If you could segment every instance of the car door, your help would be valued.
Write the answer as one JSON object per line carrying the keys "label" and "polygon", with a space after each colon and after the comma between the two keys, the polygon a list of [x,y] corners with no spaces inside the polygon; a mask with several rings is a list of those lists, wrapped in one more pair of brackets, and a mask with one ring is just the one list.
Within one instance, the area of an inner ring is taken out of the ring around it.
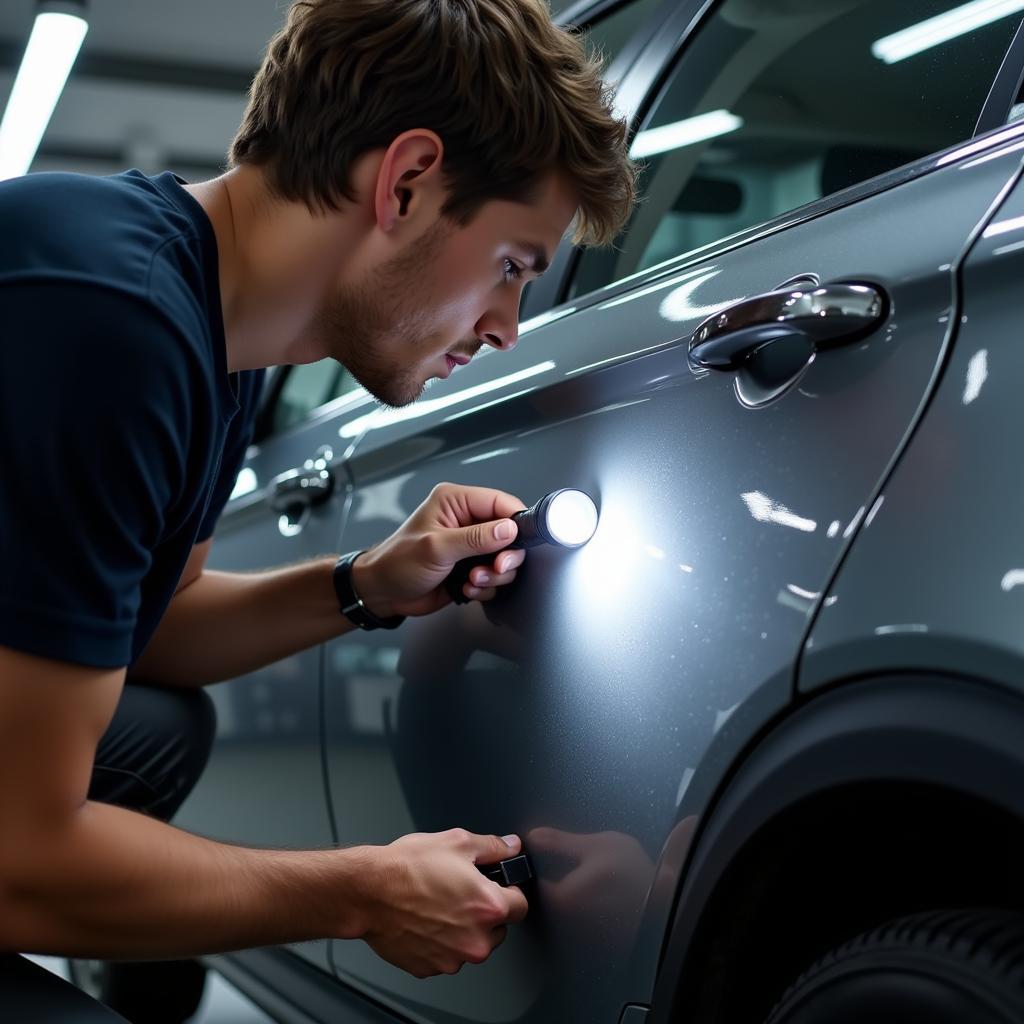
{"label": "car door", "polygon": [[420,982],[381,962],[361,942],[332,944],[337,976],[413,1021],[617,1021],[625,1004],[649,1002],[668,917],[691,838],[731,761],[792,698],[794,663],[815,602],[929,389],[956,322],[956,287],[950,268],[1016,168],[1018,154],[992,151],[999,134],[970,143],[980,114],[1013,95],[987,97],[1018,24],[1006,16],[929,46],[891,40],[952,11],[944,0],[893,5],[882,0],[727,0],[680,6],[659,31],[620,92],[646,93],[633,150],[644,157],[643,203],[616,248],[577,255],[564,302],[530,325],[514,352],[480,356],[407,410],[375,412],[345,428],[360,438],[349,461],[355,491],[340,547],[363,549],[385,536],[442,480],[501,488],[530,503],[556,487],[581,487],[596,497],[602,519],[593,540],[580,550],[533,549],[512,591],[487,607],[474,603],[327,645],[325,709],[328,775],[340,842],[386,843],[405,832],[453,827],[522,835],[537,872],[529,916],[486,964]]}
{"label": "car door", "polygon": [[[240,678],[209,688],[219,716],[216,739],[208,767],[175,821],[182,826],[217,839],[257,846],[301,848],[328,848],[334,841],[323,785],[320,737],[320,648],[313,647]],[[326,360],[304,366],[281,368],[268,383],[268,397],[235,489],[218,525],[208,564],[211,569],[248,572],[294,564],[335,550],[348,490],[337,423],[372,401],[336,361]],[[292,951],[323,969],[328,969],[326,941],[295,945]]]}

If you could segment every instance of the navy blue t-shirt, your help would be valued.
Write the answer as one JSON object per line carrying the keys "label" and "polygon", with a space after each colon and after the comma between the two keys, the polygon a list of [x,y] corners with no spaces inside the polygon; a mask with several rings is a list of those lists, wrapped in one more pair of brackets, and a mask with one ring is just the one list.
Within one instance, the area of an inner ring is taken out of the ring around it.
{"label": "navy blue t-shirt", "polygon": [[173,595],[193,545],[208,538],[231,491],[250,439],[263,370],[228,373],[220,299],[216,237],[205,213],[171,172],[150,178],[135,170],[107,178],[35,173],[0,185],[0,644],[42,656],[98,667],[129,666],[145,648]]}

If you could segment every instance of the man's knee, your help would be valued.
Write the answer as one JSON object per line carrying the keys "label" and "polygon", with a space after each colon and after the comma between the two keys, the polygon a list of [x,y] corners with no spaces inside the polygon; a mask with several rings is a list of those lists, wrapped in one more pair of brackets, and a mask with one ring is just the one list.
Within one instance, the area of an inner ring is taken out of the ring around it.
{"label": "man's knee", "polygon": [[98,747],[89,795],[91,799],[133,808],[167,821],[171,818],[197,783],[208,761],[216,730],[216,712],[210,696],[201,689],[190,690],[133,683],[126,686],[113,719]]}

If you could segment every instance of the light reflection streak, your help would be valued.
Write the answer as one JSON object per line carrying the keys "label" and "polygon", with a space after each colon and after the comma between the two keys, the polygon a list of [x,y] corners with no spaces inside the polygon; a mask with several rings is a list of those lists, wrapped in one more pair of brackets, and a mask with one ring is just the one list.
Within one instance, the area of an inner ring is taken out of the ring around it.
{"label": "light reflection streak", "polygon": [[758,491],[744,492],[741,496],[749,511],[754,519],[763,522],[770,522],[808,532],[816,531],[817,525],[815,521],[796,515],[785,506],[775,501]]}
{"label": "light reflection streak", "polygon": [[503,395],[491,400],[472,407],[466,410],[451,414],[444,418],[444,422],[452,421],[467,416],[472,415],[482,410],[530,393],[537,388],[531,387],[507,395]]}
{"label": "light reflection streak", "polygon": [[882,635],[906,633],[924,633],[928,632],[928,628],[927,624],[911,623],[909,624],[898,624],[879,626],[874,629],[875,635]]}
{"label": "light reflection streak", "polygon": [[675,322],[708,317],[727,307],[743,300],[746,296],[738,296],[724,299],[714,303],[702,305],[692,305],[691,300],[695,291],[703,284],[720,274],[721,270],[713,270],[681,285],[665,296],[659,307],[659,313],[664,319]]}
{"label": "light reflection streak", "polygon": [[971,357],[968,367],[966,383],[962,401],[964,405],[968,405],[977,398],[988,375],[987,360],[987,349],[981,349]]}
{"label": "light reflection streak", "polygon": [[480,462],[504,455],[511,454],[519,450],[516,448],[501,448],[461,460],[461,464],[466,465],[473,463]]}
{"label": "light reflection streak", "polygon": [[1024,569],[1012,569],[1005,574],[1001,582],[1001,590],[1008,592],[1017,586],[1024,584]]}
{"label": "light reflection streak", "polygon": [[441,409],[471,400],[479,396],[542,374],[554,369],[557,364],[549,360],[505,376],[439,398],[422,400],[398,409],[376,409],[372,412],[345,423],[338,433],[343,437],[356,437],[366,430],[377,429],[397,423],[431,414]]}

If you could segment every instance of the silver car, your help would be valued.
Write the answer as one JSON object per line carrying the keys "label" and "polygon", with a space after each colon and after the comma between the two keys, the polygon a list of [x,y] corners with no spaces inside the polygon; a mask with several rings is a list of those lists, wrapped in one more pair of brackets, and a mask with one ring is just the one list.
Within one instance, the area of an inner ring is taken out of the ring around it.
{"label": "silver car", "polygon": [[258,434],[216,537],[211,566],[246,571],[370,546],[392,532],[440,480],[501,488],[530,503],[558,487],[585,489],[601,509],[597,534],[580,550],[533,549],[512,591],[490,605],[461,604],[392,631],[352,634],[215,689],[220,731],[211,764],[177,823],[230,842],[307,848],[387,842],[411,831],[519,832],[535,869],[529,916],[485,964],[423,982],[391,967],[360,942],[328,941],[214,957],[208,961],[281,1021],[545,1024],[804,1024],[925,1020],[968,1024],[1024,1020],[1024,849],[1024,490],[1018,432],[1024,407],[1024,352],[1017,313],[1024,273],[1024,107],[1017,105],[1024,66],[1023,3],[1006,0],[599,1],[563,13],[606,51],[643,171],[643,201],[615,249],[578,252],[566,242],[549,272],[526,293],[515,351],[487,351],[404,410],[383,410],[334,362],[280,369],[272,376]]}

